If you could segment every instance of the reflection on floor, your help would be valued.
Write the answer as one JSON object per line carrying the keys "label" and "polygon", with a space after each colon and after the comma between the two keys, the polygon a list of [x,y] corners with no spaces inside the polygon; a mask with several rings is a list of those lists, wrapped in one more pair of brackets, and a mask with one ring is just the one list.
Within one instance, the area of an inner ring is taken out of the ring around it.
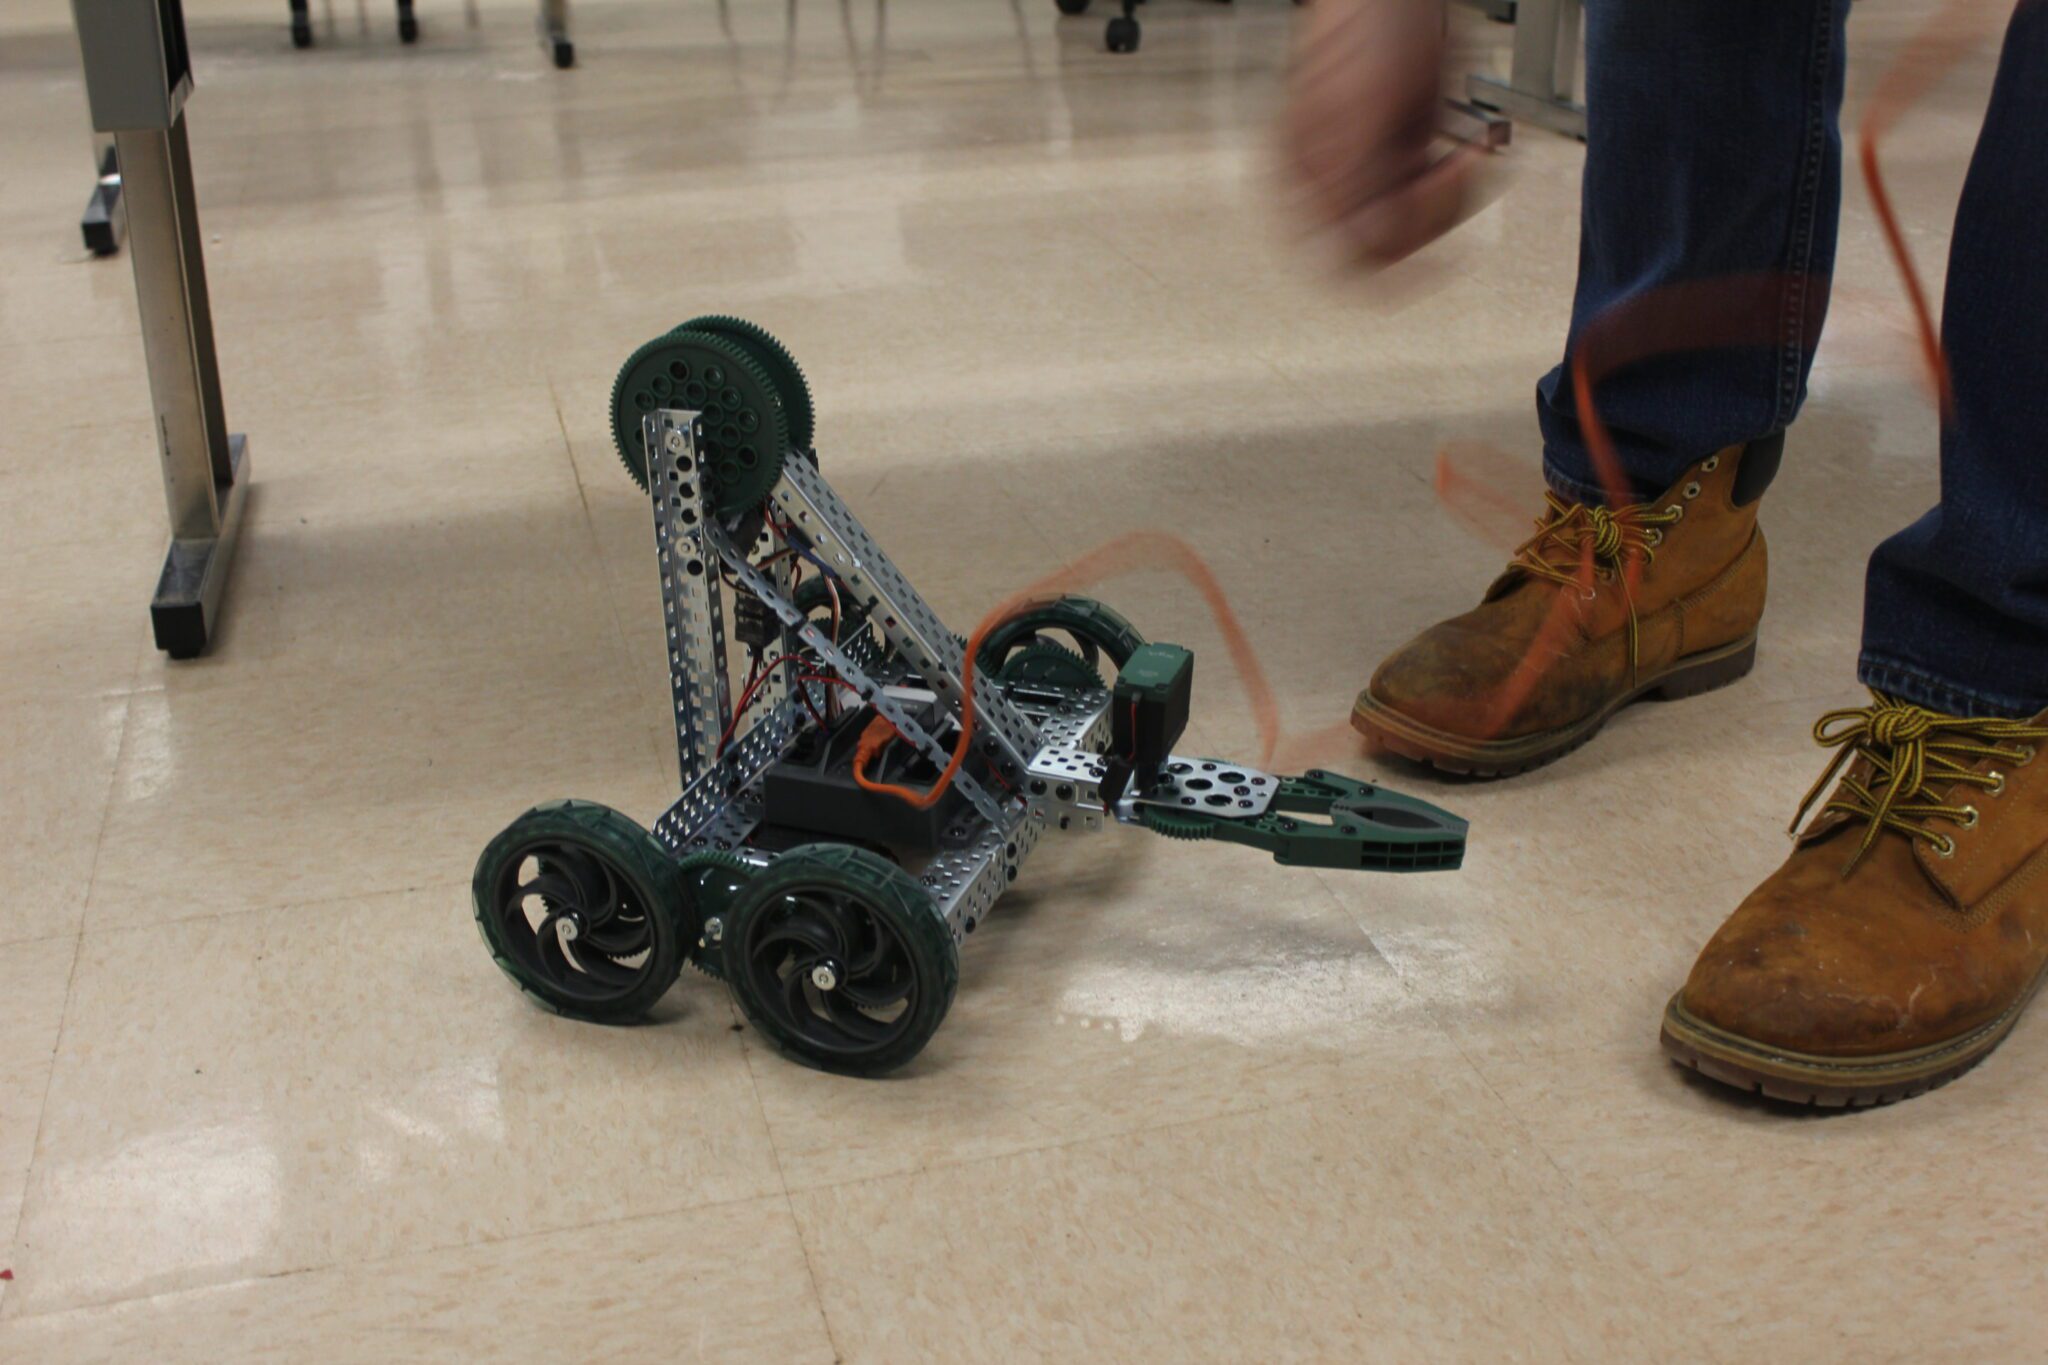
{"label": "reflection on floor", "polygon": [[[1782,819],[1816,767],[1804,727],[1852,688],[1862,553],[1932,499],[1934,421],[1911,379],[1912,337],[1865,200],[1852,185],[1830,341],[1770,508],[1777,584],[1759,672],[1727,693],[1627,715],[1594,748],[1512,784],[1451,787],[1345,755],[1472,818],[1474,855],[1455,878],[1327,877],[1129,836],[1053,846],[970,949],[954,1013],[918,1067],[885,1085],[801,1073],[758,1046],[711,983],[688,974],[646,1029],[579,1028],[529,1009],[485,960],[464,904],[470,861],[532,799],[576,793],[651,817],[672,795],[661,633],[644,506],[610,450],[604,411],[612,370],[637,341],[704,310],[752,315],[791,342],[813,379],[834,483],[958,620],[1065,556],[1130,526],[1167,525],[1205,546],[1252,627],[1296,728],[1337,720],[1381,652],[1476,594],[1499,560],[1434,504],[1432,452],[1451,439],[1514,450],[1535,505],[1530,385],[1556,354],[1575,262],[1576,145],[1525,131],[1507,192],[1439,251],[1371,288],[1333,285],[1290,239],[1267,156],[1289,6],[1155,3],[1139,56],[1104,55],[1099,17],[1059,21],[1050,0],[578,1],[579,69],[556,74],[532,40],[529,0],[421,4],[421,44],[399,47],[385,5],[315,7],[320,45],[293,53],[277,0],[188,4],[199,84],[190,112],[229,410],[259,474],[220,649],[176,668],[148,648],[144,603],[164,525],[127,265],[84,260],[74,226],[92,164],[66,5],[16,0],[0,18],[0,845],[0,1359],[892,1359],[1659,1358],[2032,1352],[2048,1329],[2039,1121],[2048,1113],[2048,1021],[2036,1016],[1982,1070],[1930,1099],[1841,1119],[1790,1118],[1688,1081],[1655,1052],[1656,1011],[1719,916],[1780,856]],[[1938,263],[1989,68],[1978,58],[1897,131],[1890,172],[1921,259]],[[1176,580],[1140,575],[1108,594],[1145,630],[1199,650],[1199,743],[1241,753],[1252,736],[1212,627]],[[1855,22],[1854,102],[1915,16],[1907,0],[1868,0]],[[1459,19],[1474,61],[1501,62],[1504,31]]]}

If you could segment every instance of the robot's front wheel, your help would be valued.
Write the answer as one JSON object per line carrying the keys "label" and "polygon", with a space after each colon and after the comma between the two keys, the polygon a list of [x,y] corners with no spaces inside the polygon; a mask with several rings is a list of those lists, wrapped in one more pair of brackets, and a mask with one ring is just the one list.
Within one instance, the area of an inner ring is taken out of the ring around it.
{"label": "robot's front wheel", "polygon": [[821,843],[790,850],[750,883],[730,906],[723,934],[723,960],[728,986],[752,1025],[784,1054],[809,1066],[842,1074],[874,1076],[896,1069],[916,1056],[942,1022],[958,986],[958,950],[927,889],[902,869],[866,849]]}
{"label": "robot's front wheel", "polygon": [[1134,17],[1122,16],[1108,21],[1105,37],[1107,50],[1112,53],[1128,53],[1136,51],[1140,42],[1141,31],[1139,23]]}
{"label": "robot's front wheel", "polygon": [[642,1017],[676,980],[694,931],[685,929],[682,899],[670,860],[654,836],[625,815],[596,803],[567,800],[540,805],[520,816],[487,846],[477,864],[472,884],[475,921],[494,960],[524,993],[546,1008],[565,1015],[599,1022],[624,1023]]}
{"label": "robot's front wheel", "polygon": [[1089,8],[1092,0],[1056,0],[1057,8],[1062,14],[1070,16],[1084,14]]}

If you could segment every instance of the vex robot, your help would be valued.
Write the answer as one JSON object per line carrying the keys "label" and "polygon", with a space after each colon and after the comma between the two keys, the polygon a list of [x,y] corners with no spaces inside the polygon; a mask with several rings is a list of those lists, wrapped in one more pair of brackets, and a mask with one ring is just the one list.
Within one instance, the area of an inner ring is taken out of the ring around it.
{"label": "vex robot", "polygon": [[1181,840],[1216,839],[1262,848],[1283,864],[1384,871],[1452,870],[1462,862],[1466,824],[1429,804],[1328,772],[1283,778],[1240,764],[1173,753],[1189,715],[1193,656],[1178,646],[1148,642],[1107,606],[1074,596],[1029,603],[964,640],[946,627],[818,472],[809,392],[792,357],[766,332],[733,318],[698,318],[639,348],[621,370],[613,394],[614,433],[626,466],[651,496],[683,791],[650,831],[604,805],[564,800],[530,809],[488,844],[473,876],[475,918],[494,959],[531,998],[560,1014],[613,1023],[639,1018],[673,984],[686,960],[725,983],[754,1028],[793,1059],[831,1071],[873,1076],[909,1062],[937,1029],[956,993],[960,945],[983,923],[1045,834],[1133,824]]}

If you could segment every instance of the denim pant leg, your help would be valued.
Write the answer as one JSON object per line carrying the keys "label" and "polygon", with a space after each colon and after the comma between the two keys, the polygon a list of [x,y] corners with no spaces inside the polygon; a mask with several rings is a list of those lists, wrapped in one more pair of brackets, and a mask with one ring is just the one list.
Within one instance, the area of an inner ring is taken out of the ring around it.
{"label": "denim pant leg", "polygon": [[1617,369],[1593,388],[1599,414],[1612,433],[1624,472],[1645,497],[1668,488],[1688,465],[1723,447],[1782,431],[1802,402],[1834,260],[1842,165],[1837,117],[1842,97],[1847,0],[1586,0],[1587,153],[1582,188],[1580,264],[1566,362],[1546,375],[1536,391],[1548,480],[1568,496],[1604,502],[1575,411],[1569,360],[1588,325],[1686,282],[1741,276],[1760,285],[1734,330],[1746,344],[1662,355]]}
{"label": "denim pant leg", "polygon": [[1941,439],[1940,505],[1877,549],[1869,565],[1860,678],[1874,688],[1950,713],[2029,716],[2048,708],[2048,253],[2048,5],[2048,0],[2021,0],[2011,20],[1987,115],[1960,199],[1948,266],[1942,333],[1953,385],[1953,410]]}

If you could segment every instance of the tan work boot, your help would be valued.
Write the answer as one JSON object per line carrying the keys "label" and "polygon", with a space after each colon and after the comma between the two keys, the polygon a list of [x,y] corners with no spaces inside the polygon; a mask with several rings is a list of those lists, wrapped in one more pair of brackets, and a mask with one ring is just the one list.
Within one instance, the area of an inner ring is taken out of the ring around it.
{"label": "tan work boot", "polygon": [[1729,448],[1691,467],[1672,488],[1653,501],[1613,509],[1573,503],[1553,493],[1537,530],[1473,611],[1435,625],[1385,660],[1355,704],[1352,725],[1387,750],[1454,772],[1485,776],[1509,775],[1552,761],[1590,739],[1618,709],[1647,694],[1676,699],[1727,684],[1750,671],[1766,590],[1768,553],[1756,523],[1757,501],[1782,452],[1783,437]]}
{"label": "tan work boot", "polygon": [[1872,707],[1830,713],[1816,728],[1816,739],[1843,748],[1801,807],[1801,816],[1840,769],[1842,778],[1784,866],[1755,890],[1713,936],[1665,1013],[1661,1042],[1672,1058],[1715,1079],[1786,1100],[1832,1106],[1886,1102],[1922,1093],[1970,1068],[2002,1041],[2043,979],[2048,958],[2048,765],[2032,761],[2048,733],[2048,712],[2028,720],[1970,719],[1937,713],[1876,695]]}

